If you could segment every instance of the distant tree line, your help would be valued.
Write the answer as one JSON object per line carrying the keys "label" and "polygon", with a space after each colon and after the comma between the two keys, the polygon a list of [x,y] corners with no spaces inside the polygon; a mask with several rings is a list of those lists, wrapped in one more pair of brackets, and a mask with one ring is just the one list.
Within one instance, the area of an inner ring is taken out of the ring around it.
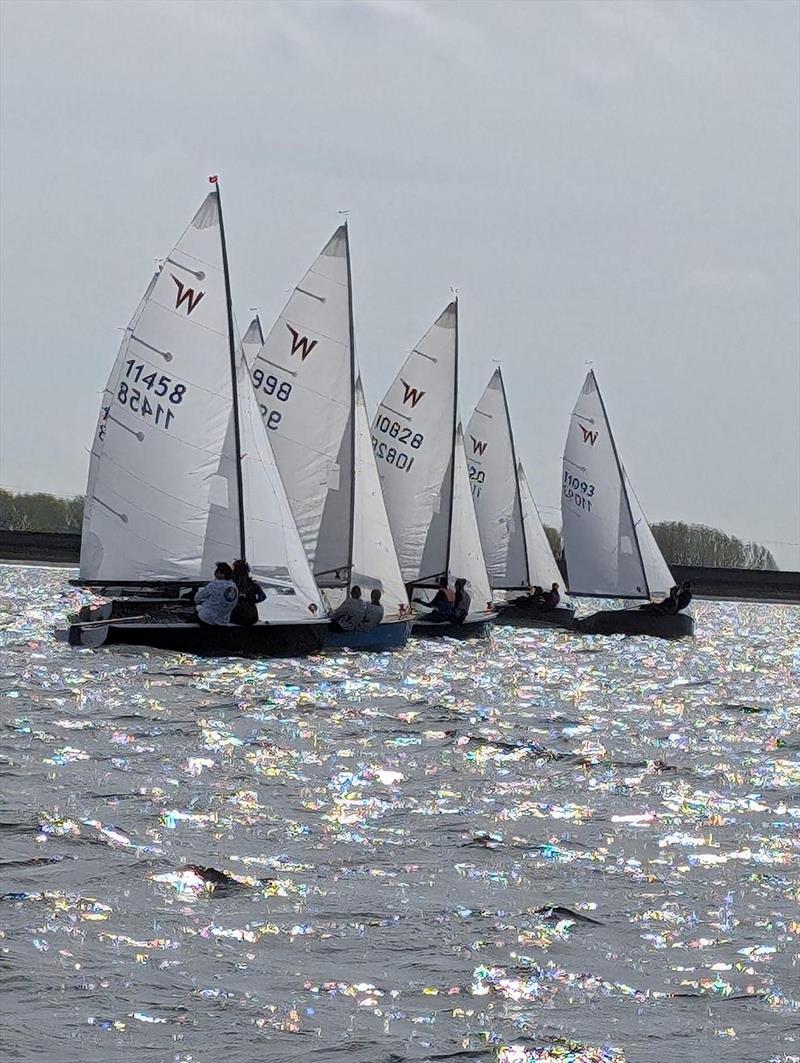
{"label": "distant tree line", "polygon": [[12,531],[55,532],[67,532],[80,533],[82,523],[84,500],[82,496],[67,499],[45,493],[18,494],[7,490],[0,489],[0,529]]}
{"label": "distant tree line", "polygon": [[[652,524],[654,535],[667,561],[672,564],[714,567],[778,570],[772,553],[766,548],[753,542],[745,542],[718,529],[677,521]],[[65,532],[81,533],[84,500],[82,496],[63,498],[45,493],[19,494],[0,488],[0,529],[12,531]],[[561,530],[545,525],[545,533],[557,559],[563,556],[563,539]]]}
{"label": "distant tree line", "polygon": [[[668,564],[707,567],[777,570],[777,565],[771,552],[766,548],[756,543],[743,541],[720,530],[703,525],[674,521],[651,524],[654,536]],[[560,560],[563,555],[563,537],[561,531],[553,527],[545,526],[547,537],[556,558]]]}

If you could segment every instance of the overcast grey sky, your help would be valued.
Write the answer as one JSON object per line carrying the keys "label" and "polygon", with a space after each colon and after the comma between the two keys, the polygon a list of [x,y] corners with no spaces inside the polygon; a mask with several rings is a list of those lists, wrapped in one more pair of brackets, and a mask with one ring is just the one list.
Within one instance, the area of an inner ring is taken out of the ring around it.
{"label": "overcast grey sky", "polygon": [[[800,6],[793,2],[712,2],[428,3],[417,0],[370,2],[15,2],[2,3],[2,484],[18,489],[82,493],[99,398],[125,325],[142,294],[156,258],[165,255],[207,191],[207,175],[220,173],[237,314],[243,328],[256,304],[267,326],[347,208],[350,212],[358,348],[369,404],[376,405],[408,351],[448,301],[450,284],[461,291],[462,413],[466,421],[498,358],[504,368],[519,450],[545,519],[558,521],[561,455],[570,413],[590,360],[598,376],[623,459],[649,518],[701,521],[759,541],[800,541],[800,377],[798,143]],[[799,550],[775,545],[776,558],[786,567],[800,567]]]}

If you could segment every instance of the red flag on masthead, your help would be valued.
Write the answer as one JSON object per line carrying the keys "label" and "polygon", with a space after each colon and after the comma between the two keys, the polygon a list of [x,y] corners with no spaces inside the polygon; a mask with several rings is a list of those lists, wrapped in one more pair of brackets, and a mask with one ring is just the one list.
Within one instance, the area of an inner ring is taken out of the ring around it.
{"label": "red flag on masthead", "polygon": [[214,176],[209,176],[209,182],[215,185],[218,181],[218,175],[212,175]]}

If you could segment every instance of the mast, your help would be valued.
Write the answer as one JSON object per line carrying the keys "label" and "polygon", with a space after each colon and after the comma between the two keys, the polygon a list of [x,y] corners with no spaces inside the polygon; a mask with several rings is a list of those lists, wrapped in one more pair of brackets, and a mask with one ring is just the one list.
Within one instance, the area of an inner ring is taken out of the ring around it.
{"label": "mast", "polygon": [[455,342],[453,408],[451,453],[450,500],[448,517],[447,544],[445,559],[446,565],[443,575],[447,577],[449,569],[452,534],[454,486],[455,478],[456,446],[458,402],[458,372],[459,350],[458,295],[454,298],[455,328]]}
{"label": "mast", "polygon": [[631,522],[631,526],[645,586],[646,598],[650,599],[650,591],[646,571],[628,494],[625,474],[618,453],[611,426],[600,389],[593,370],[589,371],[594,383],[606,423],[613,452],[617,465],[623,493]]}
{"label": "mast", "polygon": [[344,226],[347,273],[349,329],[350,359],[350,429],[351,465],[349,533],[347,584],[349,593],[352,585],[355,511],[356,473],[355,437],[356,433],[355,418],[355,388],[356,384],[355,371],[356,364],[355,355],[352,280],[348,222],[345,218]]}
{"label": "mast", "polygon": [[246,545],[244,499],[242,470],[237,375],[237,354],[234,336],[233,313],[229,269],[220,191],[218,179],[215,177],[210,179],[215,186],[221,237],[223,267],[226,297],[232,395],[232,403],[235,445],[240,549],[240,558],[246,561]]}
{"label": "mast", "polygon": [[511,447],[516,489],[516,501],[519,507],[522,529],[522,534],[526,573],[529,586],[531,582],[531,573],[526,532],[519,485],[519,466],[516,453],[514,437],[501,367],[498,366],[497,372],[499,377]]}

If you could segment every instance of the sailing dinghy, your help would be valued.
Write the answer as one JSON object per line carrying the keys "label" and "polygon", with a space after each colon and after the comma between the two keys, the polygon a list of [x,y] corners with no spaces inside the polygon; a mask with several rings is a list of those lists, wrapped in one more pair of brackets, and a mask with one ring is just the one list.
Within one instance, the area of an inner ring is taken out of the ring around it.
{"label": "sailing dinghy", "polygon": [[518,462],[502,374],[499,366],[494,372],[469,422],[465,436],[468,470],[483,551],[492,590],[506,594],[506,601],[501,606],[500,623],[529,627],[571,627],[574,609],[564,602],[552,610],[535,605],[531,591],[535,586],[549,591],[553,584],[561,585],[562,579],[533,499],[522,465]]}
{"label": "sailing dinghy", "polygon": [[428,610],[414,619],[415,634],[464,637],[485,635],[495,615],[470,487],[457,401],[458,349],[458,304],[450,303],[410,354],[377,411],[372,427],[372,443],[378,464],[389,522],[397,549],[402,574],[410,593],[420,592],[422,604],[431,600],[442,576],[450,583],[463,577],[471,600],[468,614],[461,623],[435,622]]}
{"label": "sailing dinghy", "polygon": [[[653,535],[618,454],[603,400],[593,371],[589,371],[571,418],[563,459],[562,496],[562,517],[569,590],[575,596],[652,600],[665,598],[675,581]],[[613,633],[636,634],[675,638],[694,634],[694,619],[684,613],[668,614],[646,609],[629,608],[601,611],[575,621],[574,628],[585,633],[609,634]]]}
{"label": "sailing dinghy", "polygon": [[[67,633],[72,644],[97,646],[105,641],[125,641],[195,652],[281,654],[319,650],[328,621],[268,442],[243,355],[235,337],[219,184],[214,185],[190,224],[153,277],[126,331],[104,394],[91,452],[82,537],[79,585],[93,589],[112,599],[97,609],[85,609]],[[217,560],[248,559],[252,576],[267,594],[258,608],[259,622],[251,627],[198,625],[190,593],[211,578]]]}
{"label": "sailing dinghy", "polygon": [[318,586],[332,606],[340,603],[354,585],[360,586],[365,602],[373,589],[381,590],[384,620],[372,629],[327,633],[325,647],[381,650],[405,646],[410,629],[410,609],[393,542],[377,470],[355,350],[349,236],[347,223],[338,228],[295,289],[266,339],[249,361],[253,385],[269,439]]}

